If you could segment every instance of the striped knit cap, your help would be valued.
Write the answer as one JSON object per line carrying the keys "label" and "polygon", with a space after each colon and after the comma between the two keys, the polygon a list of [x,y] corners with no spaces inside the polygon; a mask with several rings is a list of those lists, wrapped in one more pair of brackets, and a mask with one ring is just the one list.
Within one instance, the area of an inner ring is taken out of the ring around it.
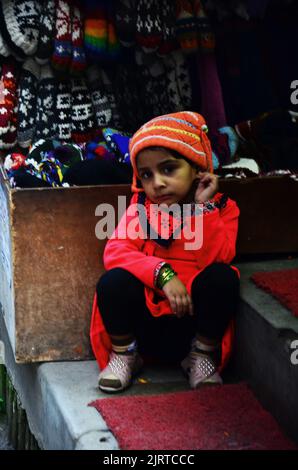
{"label": "striped knit cap", "polygon": [[213,172],[211,144],[207,135],[208,129],[204,118],[198,113],[188,111],[184,111],[156,117],[143,125],[132,137],[129,144],[130,156],[131,161],[134,172],[133,176],[132,191],[137,192],[143,191],[138,182],[138,175],[137,171],[136,158],[139,152],[144,149],[153,146],[160,146],[177,151],[182,156],[198,165],[200,169],[211,172]]}

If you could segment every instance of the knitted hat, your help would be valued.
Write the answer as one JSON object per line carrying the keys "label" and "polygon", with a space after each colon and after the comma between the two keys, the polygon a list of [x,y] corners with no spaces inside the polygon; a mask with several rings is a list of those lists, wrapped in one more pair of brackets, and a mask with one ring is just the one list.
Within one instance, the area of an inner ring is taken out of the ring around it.
{"label": "knitted hat", "polygon": [[48,62],[53,52],[54,41],[55,15],[55,0],[44,0],[42,7],[42,10],[39,27],[39,36],[37,49],[35,57],[37,62],[40,64],[44,64]]}
{"label": "knitted hat", "polygon": [[71,79],[71,121],[72,125],[71,136],[72,140],[77,143],[83,143],[88,141],[92,139],[94,132],[94,119],[92,103],[90,95],[84,79]]}
{"label": "knitted hat", "polygon": [[56,135],[55,114],[55,108],[57,88],[55,79],[50,65],[47,64],[41,67],[40,80],[38,84],[37,93],[36,127],[35,131],[34,140],[35,141],[42,138],[52,138]]}
{"label": "knitted hat", "polygon": [[24,64],[22,69],[18,86],[18,127],[17,131],[18,137],[18,142],[21,147],[25,148],[30,146],[35,131],[36,123],[37,88],[40,75],[40,67],[33,58],[28,58]]}
{"label": "knitted hat", "polygon": [[71,33],[72,41],[72,60],[70,66],[70,71],[71,75],[81,75],[84,71],[86,67],[86,57],[84,47],[84,37],[83,24],[80,9],[74,5],[72,13]]}
{"label": "knitted hat", "polygon": [[40,3],[36,0],[2,0],[0,6],[0,29],[4,39],[12,53],[17,57],[24,60],[26,56],[34,54],[36,51],[38,42],[39,30]]}
{"label": "knitted hat", "polygon": [[84,33],[84,44],[87,57],[92,61],[96,61],[98,62],[107,58],[108,42],[108,26],[107,11],[105,3],[103,0],[85,0],[84,4],[85,10]]}
{"label": "knitted hat", "polygon": [[211,145],[206,133],[207,127],[205,120],[200,114],[194,112],[185,111],[174,113],[157,117],[144,124],[132,137],[129,145],[130,157],[134,172],[132,187],[133,191],[137,192],[144,191],[137,184],[137,171],[136,158],[139,152],[144,149],[151,146],[160,146],[177,151],[184,157],[198,165],[203,170],[213,172]]}
{"label": "knitted hat", "polygon": [[68,73],[72,58],[71,26],[71,15],[70,2],[63,0],[57,0],[56,5],[56,19],[54,31],[54,37],[55,35],[54,44],[54,51],[51,59],[52,65],[55,70],[58,74],[62,76]]}

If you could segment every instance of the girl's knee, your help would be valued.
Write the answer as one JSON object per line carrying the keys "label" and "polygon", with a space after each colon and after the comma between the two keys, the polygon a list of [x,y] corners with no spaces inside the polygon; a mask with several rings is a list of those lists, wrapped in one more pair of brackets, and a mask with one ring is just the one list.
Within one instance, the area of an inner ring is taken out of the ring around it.
{"label": "girl's knee", "polygon": [[114,296],[119,292],[123,293],[137,288],[137,285],[142,284],[132,274],[125,270],[121,268],[113,268],[102,275],[97,284],[96,289],[98,295],[102,295],[103,291],[106,296],[110,294]]}
{"label": "girl's knee", "polygon": [[199,274],[195,280],[193,287],[196,289],[198,288],[202,288],[207,285],[215,289],[227,289],[231,288],[238,291],[240,283],[238,275],[236,271],[229,265],[225,263],[216,262],[206,267],[203,272]]}

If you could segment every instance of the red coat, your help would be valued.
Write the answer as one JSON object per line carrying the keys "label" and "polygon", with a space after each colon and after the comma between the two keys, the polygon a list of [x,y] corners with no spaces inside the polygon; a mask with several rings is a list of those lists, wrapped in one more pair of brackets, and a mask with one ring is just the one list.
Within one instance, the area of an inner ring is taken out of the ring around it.
{"label": "red coat", "polygon": [[[200,249],[194,250],[186,250],[184,245],[192,240],[186,239],[183,232],[181,238],[175,238],[168,247],[162,246],[154,240],[142,237],[134,239],[125,237],[127,228],[133,223],[138,233],[143,232],[135,206],[130,206],[125,213],[111,239],[107,242],[104,253],[104,269],[122,268],[128,271],[140,280],[144,284],[146,303],[148,308],[153,316],[160,316],[172,313],[169,302],[165,297],[154,304],[154,275],[155,269],[160,262],[167,261],[177,273],[179,278],[185,285],[189,293],[194,278],[209,265],[214,262],[223,262],[229,264],[235,256],[235,250],[238,226],[239,209],[234,201],[227,199],[225,206],[220,209],[216,208],[211,212],[203,215],[203,243]],[[93,305],[90,336],[93,350],[101,370],[107,365],[111,348],[110,339],[105,329],[97,304],[97,299],[95,294]],[[222,361],[221,368],[225,365],[231,352],[233,333],[233,324],[231,323],[222,341]],[[135,193],[130,204],[135,204],[139,196]],[[192,225],[196,222],[194,218],[199,216],[193,215],[188,220]],[[219,200],[222,196],[219,192],[214,199]],[[237,267],[231,266],[235,270],[239,273]]]}

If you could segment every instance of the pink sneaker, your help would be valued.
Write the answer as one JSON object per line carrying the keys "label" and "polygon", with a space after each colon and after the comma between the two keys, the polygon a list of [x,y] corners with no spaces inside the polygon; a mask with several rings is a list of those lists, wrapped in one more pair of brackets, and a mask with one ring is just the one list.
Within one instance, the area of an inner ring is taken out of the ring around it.
{"label": "pink sneaker", "polygon": [[143,365],[143,361],[137,352],[130,354],[117,354],[112,351],[110,356],[110,360],[107,366],[100,372],[98,381],[98,385],[100,389],[106,392],[116,392],[121,391],[128,387],[131,384],[133,376],[137,374],[140,370]]}
{"label": "pink sneaker", "polygon": [[197,351],[191,351],[187,357],[180,363],[184,371],[187,375],[189,379],[190,387],[194,389],[207,385],[222,385],[223,381],[218,372],[214,362],[210,356],[196,352]]}

